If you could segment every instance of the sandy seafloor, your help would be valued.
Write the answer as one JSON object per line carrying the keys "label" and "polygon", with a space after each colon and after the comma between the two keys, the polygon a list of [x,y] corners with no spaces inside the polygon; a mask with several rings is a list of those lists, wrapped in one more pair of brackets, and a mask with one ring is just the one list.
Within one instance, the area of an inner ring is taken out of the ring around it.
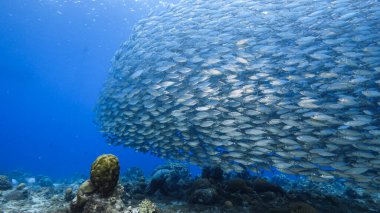
{"label": "sandy seafloor", "polygon": [[[88,206],[86,210],[80,212],[192,212],[263,212],[284,213],[343,212],[380,212],[380,198],[378,193],[365,191],[353,186],[345,186],[342,181],[338,181],[322,183],[316,183],[301,177],[297,178],[289,178],[282,174],[277,174],[271,177],[256,176],[246,173],[237,174],[224,173],[217,168],[210,168],[203,170],[201,175],[192,178],[186,166],[179,164],[166,164],[158,167],[151,176],[145,177],[139,168],[129,168],[126,173],[120,175],[116,192],[108,197],[102,197],[92,196],[93,204]],[[35,176],[21,172],[10,172],[3,175],[14,182],[11,189],[0,191],[0,213],[65,212],[75,212],[70,209],[79,187],[88,177],[74,177],[63,180],[54,180],[45,176]],[[148,200],[153,206],[153,210],[141,208],[142,204]]]}

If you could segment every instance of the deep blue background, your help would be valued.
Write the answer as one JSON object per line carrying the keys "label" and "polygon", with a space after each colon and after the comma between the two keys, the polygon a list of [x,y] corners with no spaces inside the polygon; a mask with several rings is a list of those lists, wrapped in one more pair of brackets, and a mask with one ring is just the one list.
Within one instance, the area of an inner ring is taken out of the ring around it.
{"label": "deep blue background", "polygon": [[98,155],[105,153],[115,153],[120,159],[123,169],[132,166],[140,166],[147,173],[164,161],[148,155],[137,153],[130,149],[108,146],[94,124],[94,106],[110,66],[110,61],[114,53],[123,42],[127,40],[135,23],[151,11],[163,9],[158,0],[135,1],[131,0],[83,1],[21,0],[3,1],[0,5],[0,173],[15,170],[21,170],[35,174],[49,175],[55,178],[67,177],[76,173],[87,174],[91,163]]}

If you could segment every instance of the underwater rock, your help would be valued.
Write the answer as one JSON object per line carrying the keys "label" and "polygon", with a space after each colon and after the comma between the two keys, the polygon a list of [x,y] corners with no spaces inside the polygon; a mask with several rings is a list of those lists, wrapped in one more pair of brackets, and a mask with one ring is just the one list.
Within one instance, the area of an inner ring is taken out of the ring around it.
{"label": "underwater rock", "polygon": [[[339,195],[329,196],[319,191],[315,184],[303,185],[302,189],[297,184],[297,190],[285,191],[283,195],[275,190],[257,193],[254,189],[254,181],[260,177],[253,176],[243,179],[226,173],[225,178],[222,182],[215,182],[209,179],[198,177],[192,178],[187,181],[188,187],[177,189],[187,194],[181,198],[166,196],[157,193],[153,195],[144,195],[144,186],[136,186],[145,183],[129,181],[124,184],[132,190],[126,191],[119,183],[109,195],[105,196],[95,189],[90,180],[85,181],[79,188],[76,196],[69,205],[64,198],[65,190],[71,187],[75,190],[83,180],[76,179],[69,183],[65,180],[56,182],[55,187],[28,186],[28,199],[7,201],[4,196],[13,190],[1,192],[0,199],[0,210],[7,212],[30,212],[63,213],[98,213],[114,213],[118,212],[129,213],[140,213],[139,206],[142,200],[147,199],[153,201],[155,206],[161,208],[156,211],[171,213],[175,212],[198,213],[250,213],[254,212],[283,213],[311,213],[315,212],[328,213],[376,213],[380,212],[379,199],[375,201],[360,189],[358,198],[351,198],[345,195]],[[300,181],[300,179],[293,179],[289,183]],[[230,180],[226,177],[235,177]],[[130,192],[131,196],[126,198]],[[15,189],[14,191],[24,191]]]}
{"label": "underwater rock", "polygon": [[35,191],[39,196],[42,196],[48,199],[53,197],[53,196],[57,195],[58,190],[57,190],[53,187],[34,187],[36,188]]}
{"label": "underwater rock", "polygon": [[59,209],[50,210],[52,211],[47,211],[47,213],[71,213],[69,209],[67,208],[57,208]]}
{"label": "underwater rock", "polygon": [[209,179],[204,178],[200,178],[193,181],[189,190],[187,194],[188,198],[187,198],[189,203],[210,205],[215,203],[219,201],[219,196],[217,191],[211,183]]}
{"label": "underwater rock", "polygon": [[225,201],[224,206],[226,208],[233,208],[233,203],[230,201]]}
{"label": "underwater rock", "polygon": [[90,180],[88,180],[83,183],[82,183],[77,192],[75,199],[71,201],[70,206],[71,211],[75,213],[80,213],[82,212],[85,205],[91,195],[95,192],[95,188]]}
{"label": "underwater rock", "polygon": [[208,180],[210,179],[203,178],[199,178],[201,179],[197,179],[192,182],[191,190],[192,189],[203,189],[208,188],[212,186],[210,181]]}
{"label": "underwater rock", "polygon": [[166,196],[170,196],[179,198],[183,196],[186,190],[189,186],[189,184],[191,177],[189,170],[187,167],[181,164],[173,163],[156,168],[152,175],[151,180],[147,188],[147,194],[153,194],[157,191]]}
{"label": "underwater rock", "polygon": [[90,179],[96,190],[105,195],[112,193],[112,192],[117,184],[119,179],[120,170],[119,161],[117,157],[113,155],[109,154],[105,154],[98,157],[93,163],[91,167],[91,175]]}
{"label": "underwater rock", "polygon": [[227,180],[225,181],[222,186],[223,186],[222,190],[223,192],[222,196],[223,196],[225,200],[229,200],[230,201],[238,206],[245,206],[250,205],[251,202],[255,200],[258,196],[253,189],[251,182],[249,180],[245,180],[240,178],[233,178],[235,179]]}
{"label": "underwater rock", "polygon": [[218,166],[205,166],[207,167],[203,167],[201,177],[204,178],[210,179],[210,180],[215,182],[219,182],[223,181],[223,174],[224,174],[222,169]]}
{"label": "underwater rock", "polygon": [[266,191],[268,192],[264,192],[260,194],[260,198],[265,202],[269,202],[275,200],[276,196],[276,194],[275,193],[271,191]]}
{"label": "underwater rock", "polygon": [[292,202],[294,203],[290,203],[289,206],[290,213],[318,213],[318,212],[315,208],[308,204],[303,202]]}
{"label": "underwater rock", "polygon": [[206,188],[202,189],[197,189],[190,195],[189,199],[190,203],[204,204],[209,205],[216,203],[218,200],[218,195],[217,191],[213,188]]}
{"label": "underwater rock", "polygon": [[145,178],[143,172],[140,168],[134,167],[132,167],[127,169],[126,174],[121,177],[121,181],[123,184],[125,192],[125,196],[122,198],[126,201],[135,200],[144,200],[145,198],[145,193],[147,189],[147,183],[145,182]]}
{"label": "underwater rock", "polygon": [[0,191],[8,190],[12,189],[12,184],[8,177],[3,175],[0,175]]}
{"label": "underwater rock", "polygon": [[259,178],[257,178],[253,183],[253,187],[256,192],[258,193],[269,192],[267,191],[273,192],[277,194],[281,194],[281,195],[285,194],[284,190],[279,186],[271,183],[263,179]]}
{"label": "underwater rock", "polygon": [[114,213],[119,212],[125,209],[124,203],[122,199],[125,193],[124,189],[121,185],[117,185],[112,192],[107,194],[105,197],[102,193],[98,192],[92,184],[90,180],[85,181],[78,190],[77,195],[70,203],[70,209],[72,213],[91,213],[95,212]]}
{"label": "underwater rock", "polygon": [[23,190],[26,186],[26,184],[24,183],[19,183],[21,184],[17,185],[16,189],[19,190]]}
{"label": "underwater rock", "polygon": [[249,193],[253,192],[253,189],[249,186],[248,185],[246,180],[240,179],[231,179],[233,180],[228,180],[225,184],[225,190],[229,193],[237,193],[235,192],[244,193]]}
{"label": "underwater rock", "polygon": [[123,185],[124,187],[125,192],[124,200],[128,200],[132,199],[137,200],[142,200],[145,198],[145,194],[147,186],[148,185],[144,182],[128,182]]}
{"label": "underwater rock", "polygon": [[70,188],[68,188],[65,190],[64,199],[67,203],[68,202],[74,199],[75,198],[75,194],[73,193],[73,189],[69,187]]}
{"label": "underwater rock", "polygon": [[124,193],[124,189],[121,185],[117,185],[115,189],[112,193],[105,197],[98,193],[94,193],[88,196],[87,199],[86,203],[84,204],[83,209],[80,213],[95,213],[99,212],[104,213],[116,213],[123,212],[127,209],[123,202],[121,198],[122,197]]}
{"label": "underwater rock", "polygon": [[81,184],[78,190],[79,191],[83,193],[84,194],[90,194],[94,192],[95,192],[96,188],[95,187],[91,181],[92,180],[86,180],[85,182]]}
{"label": "underwater rock", "polygon": [[[333,196],[321,194],[315,194],[312,192],[297,192],[297,199],[291,199],[296,203],[307,203],[311,205],[320,212],[332,212],[336,213],[359,212],[371,212],[376,213],[380,212],[380,205],[376,204],[372,199],[365,198],[363,197],[359,199],[346,198],[343,196]],[[312,191],[311,189],[308,191]]]}
{"label": "underwater rock", "polygon": [[138,213],[158,213],[159,211],[156,205],[151,201],[147,199],[143,200],[138,206]]}
{"label": "underwater rock", "polygon": [[15,201],[24,200],[28,198],[29,194],[28,190],[24,189],[22,190],[13,190],[6,193],[4,195],[5,200],[8,201],[14,200]]}

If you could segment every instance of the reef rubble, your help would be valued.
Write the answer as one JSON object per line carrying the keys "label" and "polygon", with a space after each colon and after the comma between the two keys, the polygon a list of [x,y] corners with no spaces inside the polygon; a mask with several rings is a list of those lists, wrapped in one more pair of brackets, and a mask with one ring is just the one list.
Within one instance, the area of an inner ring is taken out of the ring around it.
{"label": "reef rubble", "polygon": [[9,181],[17,178],[17,185],[13,183],[12,187],[5,190],[0,190],[0,213],[38,213],[42,212],[51,213],[146,213],[238,213],[289,213],[300,212],[315,213],[320,212],[327,213],[331,212],[338,213],[380,212],[380,199],[373,194],[367,193],[353,187],[346,186],[339,181],[323,184],[314,182],[302,177],[290,178],[282,174],[264,175],[257,175],[246,172],[238,173],[226,173],[218,167],[207,167],[202,169],[202,175],[192,176],[187,166],[179,163],[171,163],[160,166],[154,170],[150,176],[145,176],[141,169],[135,167],[127,169],[125,173],[120,175],[120,167],[117,157],[112,155],[101,155],[94,162],[88,179],[52,180],[48,177],[43,176],[44,181],[26,182],[20,182],[23,176],[31,176],[13,173],[5,174],[2,179]]}

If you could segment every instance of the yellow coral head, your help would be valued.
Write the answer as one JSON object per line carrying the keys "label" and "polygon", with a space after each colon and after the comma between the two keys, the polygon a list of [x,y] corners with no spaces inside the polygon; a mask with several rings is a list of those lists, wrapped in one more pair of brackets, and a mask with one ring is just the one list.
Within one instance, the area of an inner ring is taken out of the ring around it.
{"label": "yellow coral head", "polygon": [[91,175],[90,179],[92,183],[95,187],[97,191],[104,195],[108,195],[113,192],[118,182],[120,171],[119,161],[117,157],[111,154],[105,154],[100,156],[92,163],[91,170],[90,175]]}

